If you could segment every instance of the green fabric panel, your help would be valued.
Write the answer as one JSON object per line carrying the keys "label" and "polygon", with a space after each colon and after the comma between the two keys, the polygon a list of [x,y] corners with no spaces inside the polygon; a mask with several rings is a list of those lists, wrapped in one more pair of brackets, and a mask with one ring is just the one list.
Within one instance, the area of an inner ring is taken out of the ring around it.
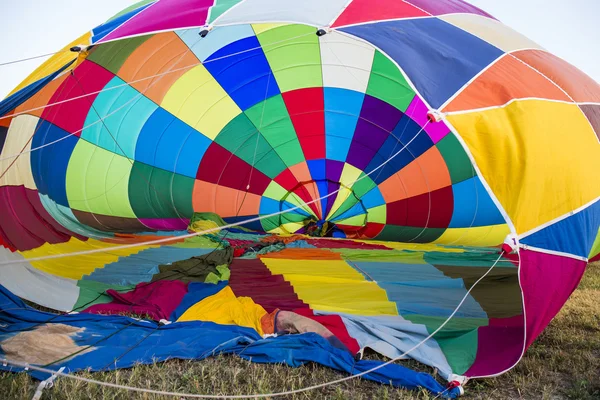
{"label": "green fabric panel", "polygon": [[372,189],[376,187],[375,183],[369,178],[371,177],[363,178],[366,174],[361,173],[358,179],[354,184],[352,188],[354,195],[350,195],[335,212],[330,219],[334,219],[348,210],[358,203],[358,199],[362,198],[362,197]]}
{"label": "green fabric panel", "polygon": [[105,68],[114,74],[117,75],[120,69],[130,55],[141,45],[154,35],[147,35],[137,37],[129,38],[98,45],[89,55],[87,59]]}
{"label": "green fabric panel", "polygon": [[[445,356],[454,374],[462,374],[470,368],[474,361],[476,356],[478,341],[478,336],[477,327],[488,325],[488,319],[478,318],[458,318],[456,317],[451,319],[445,327],[435,335],[435,339]],[[402,316],[406,319],[416,324],[425,325],[430,334],[434,331],[447,319],[442,317],[437,317],[418,315],[412,315]]]}
{"label": "green fabric panel", "polygon": [[260,131],[263,136],[276,151],[285,164],[289,167],[304,161],[304,155],[296,134],[294,127],[282,97],[280,94],[270,98],[265,101],[255,105],[249,109],[245,111],[245,114]]}
{"label": "green fabric panel", "polygon": [[282,93],[296,89],[314,87],[322,87],[322,72],[319,40],[315,33],[315,28],[304,25],[286,25],[263,32],[257,36],[276,79]]}
{"label": "green fabric panel", "polygon": [[281,218],[281,225],[292,222],[303,222],[307,217],[307,216],[294,212],[284,213],[278,216]]}
{"label": "green fabric panel", "polygon": [[211,8],[208,20],[208,23],[212,23],[225,12],[232,8],[232,7],[237,4],[242,0],[216,0],[214,4]]}
{"label": "green fabric panel", "polygon": [[451,180],[453,184],[469,179],[476,175],[474,169],[468,156],[460,143],[452,133],[450,133],[444,137],[441,141],[437,143],[437,147],[445,161],[451,176]]}
{"label": "green fabric panel", "polygon": [[[439,265],[463,267],[482,267],[489,268],[495,263],[499,255],[497,249],[493,252],[488,253],[476,252],[465,252],[461,253],[441,252],[436,252],[434,251],[425,253],[425,261],[430,264],[435,265]],[[496,265],[496,267],[506,267],[516,269],[516,266],[510,261],[502,258]]]}
{"label": "green fabric panel", "polygon": [[278,216],[275,216],[271,217],[265,218],[261,220],[260,221],[264,231],[268,232],[279,227],[279,218]]}
{"label": "green fabric panel", "polygon": [[372,250],[350,249],[330,249],[330,250],[341,254],[345,260],[358,262],[358,261],[381,262],[395,262],[405,264],[426,264],[423,260],[423,253],[420,252],[389,250]]}
{"label": "green fabric panel", "polygon": [[277,153],[264,137],[258,132],[255,126],[246,114],[242,113],[237,116],[226,125],[215,139],[215,142],[260,171],[272,179],[287,168]]}
{"label": "green fabric panel", "polygon": [[412,242],[417,243],[429,243],[439,238],[444,233],[445,229],[443,228],[429,228],[413,227],[390,225],[386,225],[380,234],[377,235],[375,239],[379,240],[388,241]]}
{"label": "green fabric panel", "polygon": [[66,179],[67,198],[71,209],[109,216],[137,218],[129,202],[128,184],[132,167],[130,161],[124,157],[95,146],[81,138],[77,143],[72,154],[67,168]]}
{"label": "green fabric panel", "polygon": [[113,20],[127,13],[145,5],[153,2],[156,0],[142,0],[128,7],[116,14],[108,20],[106,21],[108,22]]}
{"label": "green fabric panel", "polygon": [[594,257],[599,254],[600,254],[600,228],[591,249],[590,253],[588,257],[590,259]]}
{"label": "green fabric panel", "polygon": [[403,75],[396,65],[387,57],[380,52],[376,50],[374,58],[366,94],[375,97],[392,105],[404,113],[415,96],[415,93],[405,79]]}
{"label": "green fabric panel", "polygon": [[218,248],[220,245],[209,238],[203,235],[201,236],[196,236],[189,238],[187,238],[182,242],[171,244],[169,244],[169,247],[188,248],[207,248],[211,249],[214,248]]}
{"label": "green fabric panel", "polygon": [[105,293],[106,290],[111,289],[124,292],[134,289],[135,285],[125,286],[112,285],[91,280],[78,280],[77,285],[80,289],[80,293],[76,303],[73,308],[73,311],[79,311],[96,304],[104,304],[113,301],[113,298]]}
{"label": "green fabric panel", "polygon": [[194,179],[157,168],[135,161],[131,174],[129,184],[129,195],[132,207],[137,218],[189,218],[193,215],[192,198]]}

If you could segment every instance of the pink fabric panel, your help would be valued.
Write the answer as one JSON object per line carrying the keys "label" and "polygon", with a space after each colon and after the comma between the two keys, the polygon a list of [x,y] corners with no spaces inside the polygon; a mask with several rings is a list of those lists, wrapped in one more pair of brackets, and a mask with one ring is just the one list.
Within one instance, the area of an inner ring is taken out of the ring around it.
{"label": "pink fabric panel", "polygon": [[[418,96],[415,96],[413,100],[408,107],[405,114],[422,127],[426,124],[428,120],[427,118],[428,108]],[[425,126],[425,130],[434,143],[438,142],[449,133],[449,129],[442,120],[441,122],[430,123]]]}
{"label": "pink fabric panel", "polygon": [[418,7],[423,10],[435,16],[440,15],[454,13],[470,13],[485,16],[494,19],[491,15],[480,9],[462,0],[406,0],[406,2]]}
{"label": "pink fabric panel", "polygon": [[203,26],[206,22],[208,14],[209,8],[214,4],[214,0],[160,0],[139,13],[109,34],[99,42],[103,42],[129,36],[164,30],[171,30],[188,27]]}
{"label": "pink fabric panel", "polygon": [[166,319],[168,320],[170,315],[178,306],[187,292],[187,284],[176,280],[171,281],[159,281],[148,283],[139,283],[134,290],[123,293],[110,289],[105,292],[113,298],[112,302],[104,304],[97,304],[87,308],[83,312],[87,313],[102,314],[112,314],[135,313],[141,315],[147,315],[155,320]]}
{"label": "pink fabric panel", "polygon": [[522,314],[514,317],[506,318],[490,319],[488,326],[478,328],[478,344],[476,357],[474,363],[463,375],[471,377],[485,376],[495,374],[511,367],[518,361],[523,349],[524,333],[524,319]]}
{"label": "pink fabric panel", "polygon": [[186,220],[175,218],[171,219],[139,219],[141,223],[151,229],[158,230],[183,230],[187,228],[189,220]]}
{"label": "pink fabric panel", "polygon": [[578,285],[585,270],[586,262],[566,257],[541,253],[522,249],[520,253],[521,259],[521,284],[525,301],[527,330],[527,347],[531,344],[558,312]]}

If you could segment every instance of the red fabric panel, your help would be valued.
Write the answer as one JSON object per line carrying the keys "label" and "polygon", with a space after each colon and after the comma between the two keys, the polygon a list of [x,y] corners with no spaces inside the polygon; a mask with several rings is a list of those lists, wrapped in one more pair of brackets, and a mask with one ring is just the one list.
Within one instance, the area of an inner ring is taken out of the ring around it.
{"label": "red fabric panel", "polygon": [[252,170],[250,182],[250,188],[248,192],[260,195],[264,192],[271,180],[256,168],[252,168],[250,165],[221,146],[213,142],[208,148],[202,159],[197,172],[197,179],[239,190],[245,191]]}
{"label": "red fabric panel", "polygon": [[447,228],[451,220],[453,211],[453,194],[452,187],[449,186],[444,188],[387,204],[387,223],[392,225],[418,227],[441,228]]}
{"label": "red fabric panel", "polygon": [[112,314],[133,313],[141,315],[147,315],[155,320],[168,319],[170,315],[178,306],[187,292],[187,284],[180,281],[174,280],[171,281],[166,280],[149,283],[140,283],[132,291],[121,293],[111,289],[106,292],[114,299],[111,303],[94,305],[82,311],[86,313],[103,314]]}
{"label": "red fabric panel", "polygon": [[332,315],[316,316],[312,310],[307,308],[292,310],[298,314],[309,318],[319,323],[328,329],[354,354],[358,353],[360,347],[357,341],[350,336],[342,319],[339,315]]}
{"label": "red fabric panel", "polygon": [[304,154],[306,160],[322,159],[326,156],[325,147],[325,130],[324,107],[324,96],[322,87],[314,88],[300,89],[284,93],[282,95],[293,124]]}
{"label": "red fabric panel", "polygon": [[411,5],[399,0],[353,0],[350,4],[338,18],[332,26],[336,27],[364,22],[379,21],[384,20],[419,17],[430,15]]}
{"label": "red fabric panel", "polygon": [[0,209],[2,209],[2,218],[0,218],[0,235],[10,248],[22,251],[36,248],[46,243],[60,243],[65,242],[75,235],[56,223],[46,211],[41,203],[37,191],[20,186],[2,186],[0,190]]}
{"label": "red fabric panel", "polygon": [[389,250],[391,249],[383,245],[360,242],[350,240],[318,239],[310,239],[306,242],[318,248],[330,248],[334,249],[339,248],[355,249],[376,250]]}
{"label": "red fabric panel", "polygon": [[282,275],[273,275],[269,269],[258,259],[234,259],[230,267],[231,275],[229,281],[229,285],[236,296],[244,296],[252,298],[254,302],[262,306],[269,313],[276,309],[291,311],[300,308],[308,308],[308,305],[301,301],[294,291],[292,286],[289,282],[285,281]]}
{"label": "red fabric panel", "polygon": [[[69,75],[59,87],[50,99],[49,104],[74,98],[87,94],[102,90],[106,85],[114,76],[111,72],[92,62],[86,60],[77,67],[73,73],[76,76]],[[93,102],[98,94],[94,94],[76,100],[72,100],[62,104],[46,108],[41,117],[70,133],[76,132],[84,127],[85,120]],[[77,132],[76,136],[80,136],[81,132]]]}
{"label": "red fabric panel", "polygon": [[313,200],[314,200],[308,191],[305,186],[300,184],[297,179],[289,169],[286,169],[277,176],[274,180],[284,188],[288,191],[292,191],[302,200],[306,203],[309,203],[308,206],[315,214],[315,215],[319,215],[316,203],[310,203]]}

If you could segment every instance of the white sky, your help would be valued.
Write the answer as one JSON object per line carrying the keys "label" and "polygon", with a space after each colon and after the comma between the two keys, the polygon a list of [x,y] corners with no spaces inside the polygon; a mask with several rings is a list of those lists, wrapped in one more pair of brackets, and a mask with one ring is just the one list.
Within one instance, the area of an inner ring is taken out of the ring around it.
{"label": "white sky", "polygon": [[[600,23],[598,19],[600,12],[600,0],[470,0],[470,2],[485,10],[503,22],[579,68],[600,83]],[[0,0],[0,12],[2,19],[0,26],[0,63],[29,57],[56,51],[85,32],[100,24],[124,8],[136,2],[136,0]],[[45,59],[38,59],[31,61],[0,67],[0,99],[4,97]]]}

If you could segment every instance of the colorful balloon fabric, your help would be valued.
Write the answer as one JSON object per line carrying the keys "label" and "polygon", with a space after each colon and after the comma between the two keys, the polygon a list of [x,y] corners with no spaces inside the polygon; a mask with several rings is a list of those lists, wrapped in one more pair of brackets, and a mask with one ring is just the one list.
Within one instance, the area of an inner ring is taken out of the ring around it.
{"label": "colorful balloon fabric", "polygon": [[[0,103],[0,284],[19,297],[61,311],[105,308],[117,298],[175,321],[213,293],[191,290],[196,285],[223,285],[252,310],[251,321],[240,325],[258,327],[263,314],[279,309],[340,321],[329,328],[341,340],[395,358],[435,331],[466,298],[446,327],[409,356],[438,369],[442,377],[486,377],[511,369],[576,288],[588,261],[600,255],[600,245],[600,85],[574,67],[472,5],[460,0],[157,0],[138,3],[80,37],[55,54]],[[133,293],[147,283],[162,282],[175,270],[177,284],[155,285],[164,289],[178,287],[168,306],[135,302]],[[215,215],[193,223],[197,231],[209,230],[211,235],[183,237],[194,215]],[[209,260],[214,252],[233,248],[233,259],[221,264]],[[177,264],[196,257],[200,264],[189,278]],[[498,248],[505,241],[514,252],[500,256]],[[206,317],[231,328],[224,317]],[[160,238],[173,238],[168,243],[146,244]],[[227,223],[241,226],[217,231]]]}

